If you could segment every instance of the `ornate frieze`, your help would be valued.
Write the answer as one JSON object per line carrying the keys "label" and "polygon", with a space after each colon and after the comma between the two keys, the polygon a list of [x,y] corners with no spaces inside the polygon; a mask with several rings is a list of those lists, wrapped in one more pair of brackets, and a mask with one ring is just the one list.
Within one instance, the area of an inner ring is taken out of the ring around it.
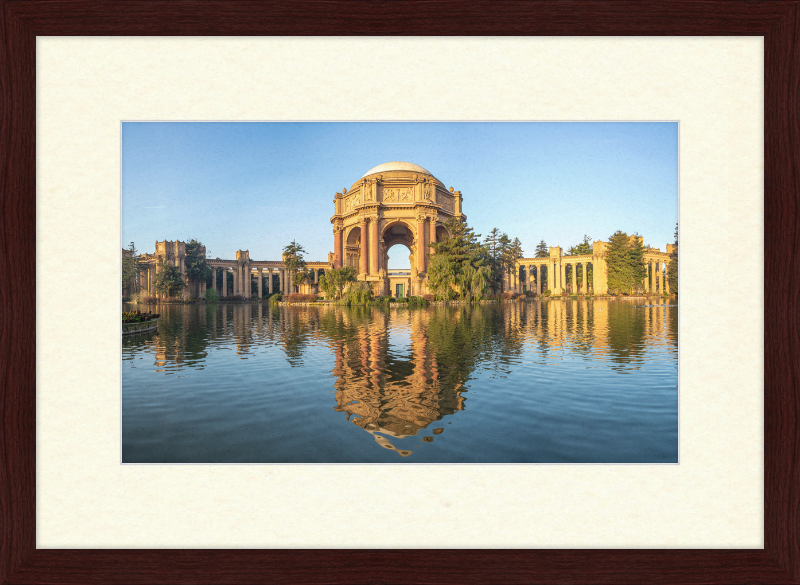
{"label": "ornate frieze", "polygon": [[413,187],[397,187],[395,188],[383,188],[383,202],[388,203],[413,203]]}

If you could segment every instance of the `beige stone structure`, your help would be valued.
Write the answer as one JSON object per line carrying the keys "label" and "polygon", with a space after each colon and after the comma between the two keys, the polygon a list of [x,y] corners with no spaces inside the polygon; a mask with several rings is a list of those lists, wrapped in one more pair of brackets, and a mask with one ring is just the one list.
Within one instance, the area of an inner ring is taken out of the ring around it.
{"label": "beige stone structure", "polygon": [[[547,290],[556,295],[566,292],[581,294],[592,293],[596,295],[608,295],[607,268],[606,258],[608,242],[593,241],[592,254],[567,256],[561,247],[551,247],[549,258],[522,258],[518,260],[516,273],[510,276],[510,283],[507,279],[506,290],[521,293],[528,289],[540,295]],[[669,285],[665,275],[673,245],[668,243],[666,254],[655,248],[645,248],[644,260],[648,275],[643,284],[645,293],[670,294]],[[591,274],[591,285],[586,277]],[[575,278],[576,273],[581,275],[580,279]]]}
{"label": "beige stone structure", "polygon": [[[287,295],[298,287],[292,287],[283,260],[267,261],[250,260],[249,250],[237,250],[234,260],[216,259],[206,259],[206,263],[212,268],[212,285],[222,297],[237,295],[247,297],[257,296],[262,299],[269,293],[280,292]],[[164,241],[155,243],[155,253],[140,255],[140,266],[145,267],[140,272],[139,288],[147,294],[157,296],[153,284],[160,262],[164,261],[178,268],[182,274],[186,275],[186,262],[185,243],[180,241]],[[298,292],[317,293],[319,277],[333,266],[328,262],[307,262],[307,268],[313,272],[313,282],[301,285]],[[185,276],[186,286],[183,293],[185,297],[201,298],[206,294],[206,281],[197,281]],[[228,287],[227,273],[233,274],[233,287]],[[201,247],[201,255],[205,257],[205,247]],[[253,284],[257,285],[257,293],[253,293]],[[267,283],[265,288],[262,277],[267,277]],[[123,249],[123,256],[127,253]]]}
{"label": "beige stone structure", "polygon": [[419,295],[427,292],[426,271],[430,251],[429,244],[448,236],[442,224],[452,217],[465,217],[462,211],[462,192],[446,188],[444,184],[425,169],[415,164],[397,161],[382,164],[368,171],[348,189],[337,192],[334,198],[334,214],[331,218],[334,235],[334,267],[350,266],[356,269],[360,280],[370,282],[376,295],[395,294],[388,272],[388,252],[394,245],[405,245],[410,251],[411,273],[408,281],[409,289],[405,294]]}
{"label": "beige stone structure", "polygon": [[[222,297],[231,295],[264,297],[267,293],[282,292],[319,293],[318,279],[325,270],[347,266],[355,268],[359,280],[369,282],[376,295],[406,296],[427,294],[427,268],[432,250],[428,245],[449,237],[443,223],[452,218],[467,219],[462,210],[462,193],[446,186],[424,168],[413,163],[396,161],[382,164],[369,170],[349,188],[335,194],[333,216],[334,250],[325,261],[308,262],[306,266],[313,271],[313,281],[293,288],[283,260],[259,261],[250,259],[249,250],[237,250],[234,260],[206,259],[213,272],[212,285]],[[519,258],[515,272],[506,275],[504,290],[521,293],[530,290],[540,294],[548,290],[557,295],[565,292],[602,295],[608,293],[606,254],[608,242],[593,241],[593,252],[587,255],[566,256],[561,247],[551,247],[546,258]],[[155,244],[155,253],[139,256],[146,269],[140,273],[139,288],[154,295],[153,283],[159,263],[163,261],[175,266],[186,275],[185,242],[164,240]],[[653,248],[645,249],[644,258],[648,273],[643,289],[649,293],[670,293],[665,271],[673,245],[668,243],[665,253]],[[410,251],[410,270],[388,270],[388,252],[395,245],[405,245]],[[202,297],[205,293],[206,282],[193,282],[187,276],[184,296]],[[233,277],[230,291],[225,276],[230,273]],[[262,278],[267,277],[266,288]]]}

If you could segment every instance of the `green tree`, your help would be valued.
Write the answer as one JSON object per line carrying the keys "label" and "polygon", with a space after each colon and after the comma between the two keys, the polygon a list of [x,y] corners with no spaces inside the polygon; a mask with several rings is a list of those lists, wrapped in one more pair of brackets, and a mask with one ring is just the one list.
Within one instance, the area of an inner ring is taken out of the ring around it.
{"label": "green tree", "polygon": [[[427,271],[429,286],[434,293],[441,298],[454,298],[453,286],[457,286],[471,296],[474,275],[473,271],[481,267],[485,260],[486,251],[479,241],[480,235],[474,233],[464,220],[459,218],[452,218],[443,224],[450,237],[438,242],[429,244],[434,253],[430,258]],[[485,277],[485,270],[480,273]]]}
{"label": "green tree", "polygon": [[499,242],[501,235],[498,229],[495,226],[489,233],[483,242],[484,254],[486,260],[485,265],[488,270],[488,283],[493,292],[499,289],[502,273],[502,263],[500,255]]}
{"label": "green tree", "polygon": [[585,235],[583,241],[575,246],[571,246],[567,251],[567,256],[592,254],[592,241],[590,236]]}
{"label": "green tree", "polygon": [[677,295],[678,291],[678,224],[676,223],[674,235],[675,237],[674,246],[670,254],[670,259],[669,259],[667,275],[670,291]]}
{"label": "green tree", "polygon": [[289,245],[285,246],[283,250],[284,266],[291,276],[290,282],[295,286],[302,284],[307,277],[306,268],[307,270],[307,264],[303,257],[306,252],[300,244],[293,240]]}
{"label": "green tree", "polygon": [[185,286],[185,279],[177,267],[162,261],[158,265],[157,273],[154,279],[154,288],[157,293],[169,296],[176,296]]}
{"label": "green tree", "polygon": [[132,294],[138,293],[140,289],[140,285],[138,277],[139,273],[139,261],[138,252],[135,247],[134,242],[131,242],[128,248],[123,250],[122,259],[122,278],[121,282],[123,290],[133,283]]}
{"label": "green tree", "polygon": [[641,239],[638,235],[628,236],[625,232],[617,231],[610,237],[606,260],[608,272],[608,284],[609,292],[617,294],[622,293],[628,294],[639,289],[642,285],[643,280],[647,273],[643,258],[644,250]]}
{"label": "green tree", "polygon": [[641,236],[635,232],[629,245],[629,264],[633,279],[633,283],[632,292],[638,292],[642,289],[644,279],[648,276],[647,268],[644,261],[644,257],[645,249],[643,245]]}
{"label": "green tree", "polygon": [[204,282],[210,287],[212,283],[212,270],[206,262],[205,249],[202,243],[194,239],[190,239],[185,243],[186,260],[185,258],[186,273],[189,278],[198,282]]}
{"label": "green tree", "polygon": [[549,249],[544,240],[541,240],[537,247],[536,246],[534,257],[537,258],[544,258],[549,257]]}
{"label": "green tree", "polygon": [[338,300],[342,298],[345,286],[350,283],[356,282],[357,278],[357,274],[354,268],[347,266],[326,271],[319,279],[319,288],[329,297]]}

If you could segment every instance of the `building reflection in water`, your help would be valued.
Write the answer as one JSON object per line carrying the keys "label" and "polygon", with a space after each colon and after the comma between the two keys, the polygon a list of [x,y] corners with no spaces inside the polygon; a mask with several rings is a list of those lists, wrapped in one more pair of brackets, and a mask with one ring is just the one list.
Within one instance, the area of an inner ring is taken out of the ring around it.
{"label": "building reflection in water", "polygon": [[[638,369],[658,350],[673,358],[677,352],[677,308],[660,301],[586,299],[573,301],[561,299],[496,305],[454,306],[416,310],[351,307],[280,307],[263,304],[167,305],[148,308],[161,314],[157,334],[123,339],[123,359],[149,352],[157,372],[176,373],[185,368],[205,368],[210,350],[232,350],[238,359],[252,359],[261,351],[281,350],[290,367],[302,367],[310,344],[328,346],[332,354],[334,410],[345,415],[346,419],[369,433],[380,446],[407,458],[412,451],[396,447],[393,441],[414,436],[433,426],[432,435],[442,434],[444,426],[433,424],[466,409],[469,380],[484,371],[497,380],[510,375],[528,360],[557,364],[560,359],[584,359],[587,368],[609,367],[623,373]],[[426,434],[424,443],[435,440]]]}
{"label": "building reflection in water", "polygon": [[[469,375],[451,362],[441,362],[439,349],[429,336],[430,325],[443,318],[439,311],[386,311],[362,308],[336,308],[326,311],[319,324],[332,345],[335,361],[333,368],[336,410],[345,414],[347,419],[371,434],[380,446],[396,451],[403,457],[410,455],[410,450],[397,448],[391,440],[415,436],[435,422],[464,409],[463,380]],[[442,376],[442,367],[453,375]]]}

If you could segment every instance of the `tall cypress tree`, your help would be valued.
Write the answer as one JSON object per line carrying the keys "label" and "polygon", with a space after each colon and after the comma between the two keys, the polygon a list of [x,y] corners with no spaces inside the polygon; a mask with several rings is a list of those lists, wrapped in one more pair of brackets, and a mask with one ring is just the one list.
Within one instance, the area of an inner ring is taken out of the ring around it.
{"label": "tall cypress tree", "polygon": [[636,234],[629,236],[624,232],[618,230],[609,239],[609,244],[606,259],[608,270],[608,287],[610,292],[627,294],[639,290],[647,273],[643,259],[644,249],[641,238]]}
{"label": "tall cypress tree", "polygon": [[544,258],[549,257],[549,249],[547,245],[543,239],[542,239],[536,247],[534,257],[537,258]]}
{"label": "tall cypress tree", "polygon": [[678,289],[678,224],[676,223],[674,236],[675,238],[674,247],[670,255],[670,259],[668,265],[668,270],[667,275],[670,291],[677,295]]}

